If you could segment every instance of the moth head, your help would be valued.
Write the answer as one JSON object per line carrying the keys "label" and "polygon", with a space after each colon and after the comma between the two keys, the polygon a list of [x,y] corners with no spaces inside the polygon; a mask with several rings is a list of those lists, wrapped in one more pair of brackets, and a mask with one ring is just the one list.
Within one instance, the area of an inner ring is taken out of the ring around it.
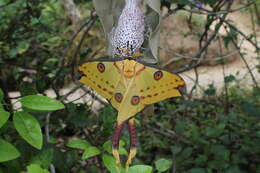
{"label": "moth head", "polygon": [[79,80],[84,76],[85,76],[84,71],[84,67],[85,69],[84,65],[85,64],[82,65],[77,68],[77,73],[76,71],[75,77],[78,81]]}

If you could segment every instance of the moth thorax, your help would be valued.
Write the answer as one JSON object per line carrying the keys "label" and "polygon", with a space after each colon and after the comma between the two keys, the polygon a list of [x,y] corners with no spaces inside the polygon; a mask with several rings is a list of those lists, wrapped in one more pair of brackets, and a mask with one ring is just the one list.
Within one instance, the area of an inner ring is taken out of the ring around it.
{"label": "moth thorax", "polygon": [[136,68],[136,62],[132,60],[127,60],[123,61],[123,67],[122,72],[123,70],[123,75],[127,78],[131,78],[135,75],[136,71],[135,66]]}

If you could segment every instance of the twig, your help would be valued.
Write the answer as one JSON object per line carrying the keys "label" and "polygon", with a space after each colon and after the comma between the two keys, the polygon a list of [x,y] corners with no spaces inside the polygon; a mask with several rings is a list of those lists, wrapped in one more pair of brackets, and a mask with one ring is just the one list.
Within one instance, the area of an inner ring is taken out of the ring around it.
{"label": "twig", "polygon": [[49,127],[49,125],[51,113],[48,113],[46,117],[45,126],[45,130],[46,142],[49,143],[50,143]]}
{"label": "twig", "polygon": [[[94,14],[80,27],[76,33],[74,33],[74,34],[70,40],[68,44],[64,50],[63,52],[62,59],[63,61],[60,62],[59,67],[61,67],[64,62],[63,62],[65,57],[67,56],[69,48],[71,47],[73,42],[79,33],[84,29],[88,29],[92,26],[91,22],[92,24],[97,18],[97,17],[96,13],[92,13]],[[86,27],[88,28],[85,28]]]}
{"label": "twig", "polygon": [[[184,55],[174,51],[168,48],[163,48],[161,47],[159,48],[169,53],[171,53],[176,56],[180,58],[176,58],[174,57],[170,59],[165,63],[162,66],[164,67],[170,65],[172,63],[181,59],[187,59],[196,60],[198,59],[191,56]],[[214,58],[207,58],[202,61],[217,61],[226,59],[238,53],[239,51],[237,50],[235,50],[225,55],[216,57]]]}
{"label": "twig", "polygon": [[[97,17],[96,13],[93,13],[91,17],[86,21],[72,37],[69,42],[65,49],[64,49],[62,57],[60,61],[59,60],[58,70],[55,77],[53,78],[52,83],[54,83],[60,75],[62,71],[64,68],[64,61],[66,56],[67,56],[69,48],[71,47],[73,42],[79,33],[84,29],[87,31],[89,31],[89,30],[95,21],[96,21]],[[74,62],[75,64],[74,60],[75,61],[74,59],[72,65]],[[79,49],[77,46],[77,50]],[[73,70],[72,71],[73,73]]]}
{"label": "twig", "polygon": [[59,90],[55,84],[53,83],[51,83],[52,88],[56,95],[56,99],[58,99],[59,101],[60,97]]}
{"label": "twig", "polygon": [[[208,10],[208,9],[202,7],[198,7],[196,4],[192,4],[193,7],[200,9],[198,10],[191,9],[183,8],[185,7],[180,8],[176,7],[178,8],[170,9],[168,12],[164,17],[163,15],[163,19],[167,18],[168,17],[173,14],[175,14],[178,10],[182,10],[192,13],[200,14],[205,15],[219,15],[228,13],[232,13],[248,7],[252,5],[253,4],[255,4],[255,0],[252,0],[252,1],[238,8],[227,10],[220,10],[216,12]],[[198,11],[200,10],[201,10],[202,11]]]}
{"label": "twig", "polygon": [[66,100],[68,96],[75,92],[80,88],[82,87],[79,85],[78,85],[72,89],[66,94],[62,96],[60,100],[64,101],[65,100]]}
{"label": "twig", "polygon": [[[198,60],[193,60],[188,64],[185,65],[181,68],[175,71],[177,73],[183,72],[191,69],[199,65],[201,61],[201,56],[207,49],[210,44],[216,36],[220,28],[223,24],[226,18],[228,13],[224,13],[226,14],[223,14],[223,17],[219,17],[220,21],[216,26],[214,32],[207,41],[198,52],[193,58],[195,58]],[[226,2],[228,3],[227,9],[231,9],[230,8],[233,2],[232,0]],[[204,32],[205,34],[207,33],[205,32]]]}
{"label": "twig", "polygon": [[[188,78],[193,82],[195,83],[195,79],[189,76],[190,75],[183,74],[182,75],[187,77]],[[204,89],[203,86],[201,86],[198,82],[197,86],[202,90]]]}
{"label": "twig", "polygon": [[161,127],[161,125],[156,124],[161,128],[156,128],[151,126],[146,123],[145,122],[145,126],[149,129],[166,137],[168,137],[174,139],[174,140],[177,139],[185,143],[190,144],[190,142],[186,139],[175,132],[171,130],[167,129],[163,129],[163,127]]}
{"label": "twig", "polygon": [[[256,80],[253,73],[252,72],[249,66],[249,65],[246,60],[244,56],[241,52],[242,51],[239,51],[239,54],[241,58],[246,66],[250,75],[251,75],[252,80],[256,88],[259,88]],[[231,41],[237,50],[241,50],[240,49],[240,48],[236,43],[233,37],[231,37]],[[228,28],[225,28],[226,32],[228,32],[227,29]]]}
{"label": "twig", "polygon": [[91,27],[97,19],[98,18],[97,15],[94,15],[88,23],[87,27],[84,32],[82,37],[79,43],[73,56],[71,66],[72,69],[71,74],[73,80],[74,77],[74,67],[76,63],[76,59],[82,44],[85,39],[85,38]]}
{"label": "twig", "polygon": [[260,51],[260,47],[257,47],[259,46],[255,43],[249,38],[241,31],[236,27],[229,22],[225,20],[224,23],[228,25],[229,27],[233,29],[241,35],[248,41],[259,51]]}
{"label": "twig", "polygon": [[86,93],[95,98],[95,100],[99,101],[100,103],[104,105],[108,105],[109,104],[98,97],[97,96],[92,90],[85,88],[86,87],[82,84],[77,84],[79,83],[75,81],[75,84],[80,85],[80,88],[86,92]]}
{"label": "twig", "polygon": [[256,1],[254,3],[255,14],[258,22],[260,21],[260,15]]}
{"label": "twig", "polygon": [[195,81],[193,86],[192,89],[191,89],[189,94],[188,95],[189,100],[191,100],[193,92],[196,88],[197,84],[198,84],[199,76],[197,69],[197,67],[194,68],[195,76]]}
{"label": "twig", "polygon": [[[45,130],[46,142],[49,143],[50,143],[49,127],[51,113],[48,113],[46,117],[45,126]],[[51,173],[55,173],[56,172],[55,169],[54,165],[51,163],[50,165],[50,169]]]}
{"label": "twig", "polygon": [[[250,9],[250,13],[252,28],[254,35],[254,41],[257,46],[258,44],[257,33],[255,23],[254,14],[253,9],[249,8]],[[254,3],[254,7],[257,20],[258,19],[259,19],[258,22],[260,19],[260,18],[257,7],[256,3]],[[256,53],[259,60],[260,57],[260,51],[257,50]]]}
{"label": "twig", "polygon": [[85,93],[79,97],[78,98],[73,100],[67,103],[72,103],[78,100],[79,100],[88,94],[89,93]]}
{"label": "twig", "polygon": [[[202,11],[198,11],[194,10],[191,12],[195,13],[207,15],[217,15],[230,13],[238,11],[240,11],[240,10],[248,7],[255,3],[255,0],[253,0],[249,2],[241,7],[235,9],[221,10],[215,11],[211,11],[207,9],[200,6],[198,6],[192,2],[190,1],[192,6],[199,9],[199,10],[203,10]],[[188,9],[184,9],[182,10],[191,11]],[[205,12],[202,12],[203,11]]]}
{"label": "twig", "polygon": [[54,165],[51,163],[50,165],[50,169],[51,173],[56,173]]}
{"label": "twig", "polygon": [[[91,132],[86,128],[84,128],[83,131],[87,139],[91,144],[92,145],[96,144],[96,141]],[[102,173],[104,172],[104,167],[101,165],[103,165],[100,157],[97,157],[98,166],[101,172]]]}
{"label": "twig", "polygon": [[176,159],[175,154],[172,154],[172,164],[173,162],[172,166],[173,164],[172,169],[172,173],[176,173],[177,167],[176,169],[177,165],[176,167],[177,163],[176,165]]}
{"label": "twig", "polygon": [[[239,54],[241,58],[246,66],[250,75],[251,75],[252,80],[255,85],[256,88],[260,88],[259,87],[253,73],[252,72],[249,66],[249,65],[245,59],[244,55],[240,52],[239,53]],[[238,49],[239,49],[239,48],[233,39],[231,40],[234,46]]]}
{"label": "twig", "polygon": [[[200,47],[202,47],[195,57],[196,58],[198,58],[199,59],[204,51],[206,50],[211,42],[216,36],[219,31],[220,27],[223,25],[224,21],[227,16],[228,13],[225,13],[218,24],[216,26],[214,32],[204,45],[203,48],[201,44]],[[202,34],[206,36],[207,36],[207,31],[209,28],[211,23],[212,25],[213,21],[213,19],[212,22],[208,25],[206,25],[206,31]],[[229,10],[231,6],[233,2],[234,1],[230,1],[228,4],[227,10],[228,8]],[[204,36],[200,37],[203,38],[203,37]],[[202,38],[201,41],[203,40]],[[216,8],[215,10],[217,10]]]}
{"label": "twig", "polygon": [[162,20],[163,20],[171,15],[176,13],[178,10],[182,10],[183,8],[183,6],[177,6],[176,8],[169,10],[167,14],[164,16],[163,16]]}
{"label": "twig", "polygon": [[[224,106],[225,105],[224,109],[226,114],[227,115],[229,111],[229,105],[228,90],[228,85],[226,81],[225,80],[225,75],[226,77],[225,72],[225,63],[223,60],[221,63],[222,67],[223,77],[224,84],[224,88],[225,92],[224,90],[225,98],[225,102]],[[222,45],[219,37],[218,40],[218,41],[220,49],[220,50],[221,55],[223,51],[222,49]]]}

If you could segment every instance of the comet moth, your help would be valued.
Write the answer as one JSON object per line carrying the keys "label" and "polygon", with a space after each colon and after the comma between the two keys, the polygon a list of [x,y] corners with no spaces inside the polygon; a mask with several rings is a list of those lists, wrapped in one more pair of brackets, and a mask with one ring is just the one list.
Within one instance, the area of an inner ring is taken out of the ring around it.
{"label": "comet moth", "polygon": [[125,124],[127,124],[130,135],[131,143],[130,150],[126,164],[127,169],[131,163],[132,158],[136,156],[137,136],[134,121],[134,116],[145,108],[145,106],[161,101],[168,98],[181,96],[182,92],[185,87],[185,82],[180,76],[162,69],[154,65],[147,64],[140,61],[140,58],[136,58],[129,56],[130,57],[125,57],[110,59],[104,59],[90,60],[79,67],[79,70],[82,74],[80,82],[86,85],[106,99],[118,112],[117,118],[117,122],[112,140],[112,153],[116,160],[116,164],[120,165],[120,158],[118,150],[121,131]]}

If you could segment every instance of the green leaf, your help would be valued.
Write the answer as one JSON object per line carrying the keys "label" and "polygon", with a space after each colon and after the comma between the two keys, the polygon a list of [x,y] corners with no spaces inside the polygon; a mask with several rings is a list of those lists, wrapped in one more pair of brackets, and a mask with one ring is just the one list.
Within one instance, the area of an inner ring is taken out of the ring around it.
{"label": "green leaf", "polygon": [[214,154],[215,158],[218,160],[228,161],[230,158],[230,151],[223,145],[212,145],[210,149],[211,153]]}
{"label": "green leaf", "polygon": [[235,76],[231,75],[227,76],[226,75],[224,79],[225,83],[229,83],[235,80],[236,79]]}
{"label": "green leaf", "polygon": [[128,151],[124,148],[123,147],[119,147],[119,150],[118,151],[120,155],[126,155],[127,156],[128,155]]}
{"label": "green leaf", "polygon": [[82,159],[87,159],[94,156],[99,155],[101,152],[97,147],[91,146],[89,147],[85,150],[85,151],[82,156]]}
{"label": "green leaf", "polygon": [[39,153],[31,159],[30,164],[37,164],[44,168],[48,168],[51,163],[53,159],[53,155],[54,151],[53,148],[49,148],[49,149],[44,150]]}
{"label": "green leaf", "polygon": [[9,118],[10,114],[9,112],[3,111],[0,110],[0,128],[6,123]]}
{"label": "green leaf", "polygon": [[176,146],[172,146],[171,149],[172,153],[174,154],[178,154],[182,149],[183,148],[179,145],[174,145]]}
{"label": "green leaf", "polygon": [[197,156],[195,160],[194,159],[195,165],[202,166],[205,164],[206,164],[207,160],[207,155],[201,155],[203,154],[199,155],[198,154],[198,158]]}
{"label": "green leaf", "polygon": [[190,168],[190,173],[206,173],[205,169],[201,168],[192,168],[191,170]]}
{"label": "green leaf", "polygon": [[34,25],[39,23],[39,19],[37,18],[31,18],[31,24]]}
{"label": "green leaf", "polygon": [[51,136],[50,135],[49,142],[52,144],[57,144],[58,142],[58,141],[55,137]]}
{"label": "green leaf", "polygon": [[47,96],[33,95],[28,95],[30,96],[26,96],[21,99],[22,106],[30,110],[37,111],[53,111],[57,110],[64,109],[64,105],[59,101],[48,97]]}
{"label": "green leaf", "polygon": [[170,170],[170,168],[172,164],[173,163],[169,160],[163,158],[161,159],[160,159],[155,162],[155,166],[158,171],[161,172],[167,171],[169,168]]}
{"label": "green leaf", "polygon": [[15,159],[20,156],[20,153],[19,152],[13,145],[6,141],[2,139],[0,139],[0,162],[3,162]]}
{"label": "green leaf", "polygon": [[1,102],[4,98],[4,94],[2,89],[0,87],[0,100]]}
{"label": "green leaf", "polygon": [[17,112],[14,114],[13,121],[14,125],[16,130],[17,130],[21,137],[34,147],[38,149],[41,149],[42,147],[42,143],[43,139],[41,130],[39,122],[31,115],[25,112]]}
{"label": "green leaf", "polygon": [[206,135],[210,137],[216,137],[220,135],[221,133],[221,131],[219,129],[215,128],[207,127],[206,130]]}
{"label": "green leaf", "polygon": [[112,152],[112,144],[111,140],[109,140],[105,142],[102,147],[104,150],[111,154]]}
{"label": "green leaf", "polygon": [[58,36],[53,36],[55,37],[50,37],[46,42],[42,43],[43,46],[56,47],[60,45],[62,41],[62,38]]}
{"label": "green leaf", "polygon": [[[115,158],[109,155],[105,154],[102,155],[102,160],[105,166],[110,172],[111,173],[118,173],[118,169],[116,166],[115,159]],[[119,169],[122,170],[124,169],[121,167],[121,164]],[[122,172],[124,171],[119,171]]]}
{"label": "green leaf", "polygon": [[27,166],[27,169],[28,173],[51,173],[46,169],[42,169],[39,165],[35,164],[30,164],[32,165]]}
{"label": "green leaf", "polygon": [[213,84],[210,84],[208,89],[205,90],[204,93],[205,94],[209,96],[212,96],[216,95],[216,89]]}
{"label": "green leaf", "polygon": [[244,101],[241,106],[243,111],[249,115],[252,116],[260,117],[260,111],[259,107],[257,108],[258,107],[253,104],[249,102]]}
{"label": "green leaf", "polygon": [[177,0],[178,4],[182,5],[186,5],[190,4],[190,1],[188,0]]}
{"label": "green leaf", "polygon": [[180,121],[178,119],[175,127],[176,132],[180,134],[182,134],[185,130],[187,127],[187,123],[184,121]]}
{"label": "green leaf", "polygon": [[[242,173],[242,172],[238,166],[236,165],[234,166],[232,166],[225,171],[224,173]],[[256,170],[256,172],[257,172],[257,171]]]}
{"label": "green leaf", "polygon": [[5,111],[4,108],[3,104],[0,103],[0,111]]}
{"label": "green leaf", "polygon": [[147,165],[134,165],[136,166],[131,166],[128,171],[128,173],[152,173],[152,167]]}
{"label": "green leaf", "polygon": [[30,45],[27,41],[22,41],[18,43],[18,45],[17,50],[18,54],[22,54],[27,51]]}
{"label": "green leaf", "polygon": [[86,150],[90,145],[91,147],[90,143],[85,140],[77,139],[73,140],[70,140],[67,144],[66,146],[72,148]]}
{"label": "green leaf", "polygon": [[[122,140],[120,140],[119,145],[119,150],[118,150],[120,155],[128,155],[128,154],[127,150],[123,147],[125,144],[126,143]],[[102,147],[103,147],[104,150],[111,154],[112,152],[112,144],[111,140],[109,140],[105,142]]]}
{"label": "green leaf", "polygon": [[9,56],[12,58],[13,58],[17,55],[17,51],[16,48],[12,48],[9,52]]}
{"label": "green leaf", "polygon": [[177,160],[181,162],[183,162],[183,161],[188,159],[191,155],[193,151],[193,148],[192,147],[188,147],[184,149],[178,154],[178,157],[176,157]]}

